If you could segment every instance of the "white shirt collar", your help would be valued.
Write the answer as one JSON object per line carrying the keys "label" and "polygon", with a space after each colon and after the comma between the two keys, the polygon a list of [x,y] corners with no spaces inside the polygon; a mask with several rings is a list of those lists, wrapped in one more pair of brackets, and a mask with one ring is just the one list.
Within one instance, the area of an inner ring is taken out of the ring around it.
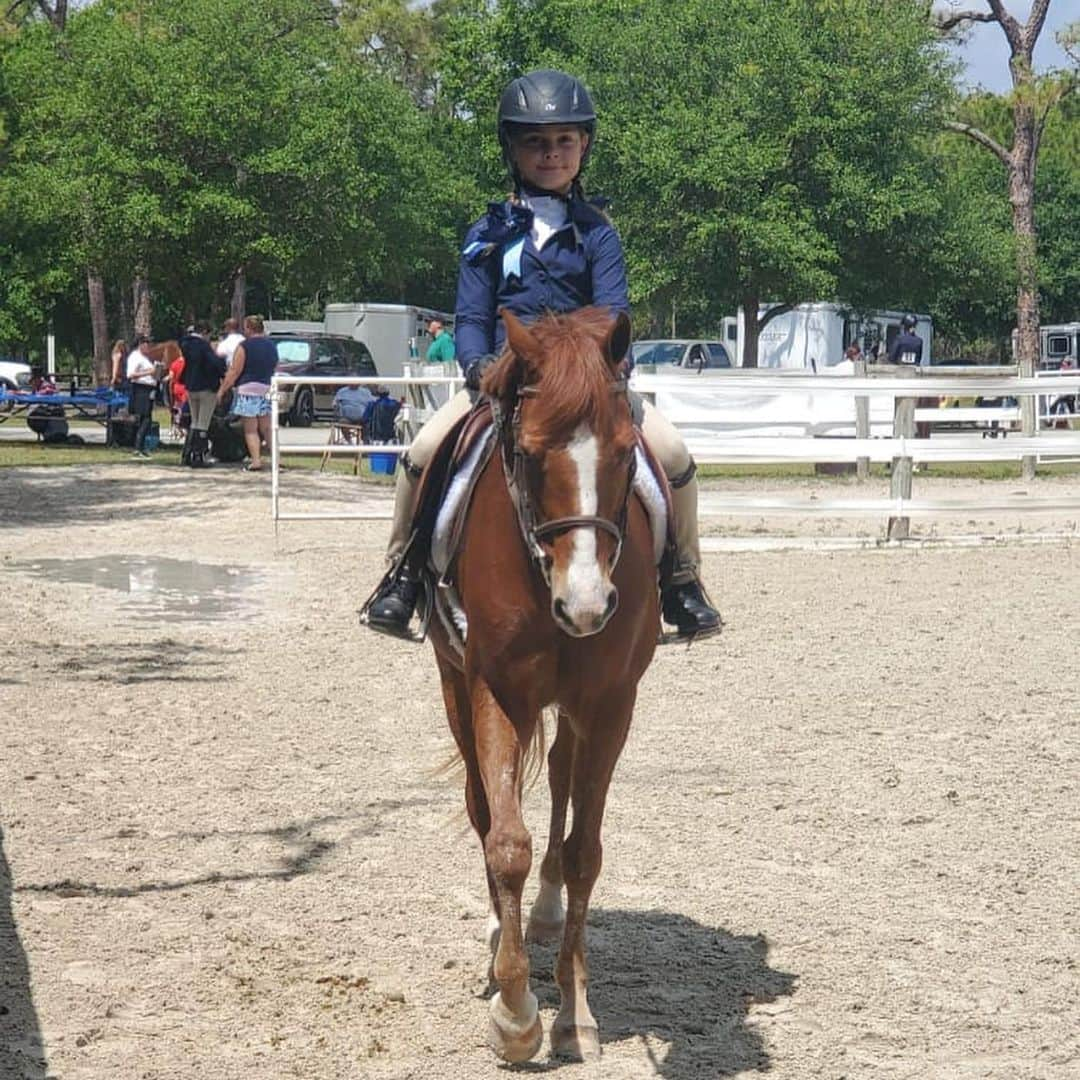
{"label": "white shirt collar", "polygon": [[552,236],[565,226],[569,220],[568,208],[565,200],[554,196],[529,196],[521,201],[534,213],[531,234],[537,250],[542,249]]}

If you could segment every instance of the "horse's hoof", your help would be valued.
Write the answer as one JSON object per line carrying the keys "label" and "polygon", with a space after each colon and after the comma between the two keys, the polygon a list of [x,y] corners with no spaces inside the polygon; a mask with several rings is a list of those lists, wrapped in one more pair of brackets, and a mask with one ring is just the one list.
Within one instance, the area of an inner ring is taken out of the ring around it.
{"label": "horse's hoof", "polygon": [[530,1060],[539,1051],[543,1038],[543,1030],[535,995],[527,991],[525,997],[525,1014],[523,1019],[516,1018],[504,1004],[500,993],[496,993],[490,1002],[489,1025],[489,1042],[495,1053],[504,1060],[511,1063],[518,1063]]}
{"label": "horse's hoof", "polygon": [[534,915],[530,917],[526,933],[526,942],[542,944],[561,940],[565,924],[565,919],[551,920],[540,918]]}
{"label": "horse's hoof", "polygon": [[551,1044],[552,1054],[559,1057],[575,1059],[584,1062],[598,1061],[601,1056],[601,1049],[598,1029],[594,1026],[582,1026],[570,1024],[560,1024],[557,1020],[551,1030]]}

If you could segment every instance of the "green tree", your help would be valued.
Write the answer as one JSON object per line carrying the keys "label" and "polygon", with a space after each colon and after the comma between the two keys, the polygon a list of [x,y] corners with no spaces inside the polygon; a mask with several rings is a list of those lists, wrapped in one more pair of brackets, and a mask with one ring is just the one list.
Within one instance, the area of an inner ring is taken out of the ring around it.
{"label": "green tree", "polygon": [[[528,67],[547,63],[569,67],[585,77],[600,104],[601,127],[592,181],[613,199],[627,251],[632,293],[641,322],[665,319],[675,303],[702,329],[739,303],[752,314],[763,299],[788,304],[836,296],[864,305],[898,300],[897,274],[907,271],[902,291],[916,292],[910,232],[935,216],[938,206],[926,173],[925,136],[936,127],[950,92],[950,72],[920,4],[862,0],[690,0],[676,5],[654,0],[501,0],[486,20],[480,4],[458,17],[459,34],[448,58],[447,75],[467,110],[487,132],[498,90],[508,77]],[[743,362],[756,363],[756,331],[753,325]],[[496,170],[496,151],[485,149],[489,169]]]}
{"label": "green tree", "polygon": [[1040,309],[1044,323],[1080,320],[1080,179],[1080,99],[1074,94],[1052,117],[1045,131],[1037,181],[1036,214],[1039,242]]}
{"label": "green tree", "polygon": [[178,320],[216,307],[228,296],[242,304],[250,291],[268,307],[274,297],[352,298],[358,289],[400,299],[417,289],[446,288],[456,242],[451,234],[457,185],[446,181],[428,117],[403,90],[357,55],[338,28],[335,7],[317,0],[279,0],[253,8],[240,0],[168,0],[148,6],[135,0],[114,0],[73,12],[62,34],[43,24],[27,25],[4,52],[0,79],[16,121],[2,185],[9,208],[32,207],[63,241],[56,263],[66,268],[69,290],[95,277],[109,282],[112,295],[126,296],[130,283],[145,274],[170,331]]}
{"label": "green tree", "polygon": [[[1011,129],[1004,143],[962,117],[948,122],[949,129],[964,135],[989,152],[1004,166],[1015,239],[1017,354],[1021,375],[1032,376],[1039,356],[1039,284],[1036,212],[1036,172],[1041,142],[1048,119],[1055,107],[1080,85],[1076,71],[1037,76],[1033,68],[1033,52],[1044,25],[1051,0],[1033,0],[1027,21],[1022,23],[1009,13],[1002,0],[986,0],[986,10],[953,11],[937,16],[937,27],[944,33],[981,21],[998,25],[1010,49],[1009,69],[1014,89],[1010,97]],[[1025,398],[1022,403],[1025,431],[1035,430],[1035,398]],[[1034,478],[1035,456],[1023,458],[1024,479]]]}

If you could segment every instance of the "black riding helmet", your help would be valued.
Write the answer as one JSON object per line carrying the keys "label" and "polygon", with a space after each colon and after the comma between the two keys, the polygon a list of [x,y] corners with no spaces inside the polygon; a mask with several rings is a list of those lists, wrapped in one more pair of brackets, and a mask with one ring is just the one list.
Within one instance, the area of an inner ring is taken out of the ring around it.
{"label": "black riding helmet", "polygon": [[912,314],[905,314],[900,322],[903,329],[910,331],[914,330],[917,324],[917,320]]}
{"label": "black riding helmet", "polygon": [[591,97],[582,82],[573,76],[556,70],[543,69],[530,72],[511,81],[501,96],[498,112],[498,134],[504,160],[517,183],[519,179],[511,154],[512,130],[515,126],[557,125],[577,125],[589,135],[588,145],[582,157],[581,166],[582,172],[593,147],[597,118]]}

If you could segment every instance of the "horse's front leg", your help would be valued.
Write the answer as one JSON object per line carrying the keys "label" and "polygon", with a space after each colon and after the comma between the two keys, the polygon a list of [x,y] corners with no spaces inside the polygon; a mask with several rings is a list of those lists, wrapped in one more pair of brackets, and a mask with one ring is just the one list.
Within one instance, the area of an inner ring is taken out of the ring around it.
{"label": "horse's front leg", "polygon": [[550,1033],[553,1053],[590,1061],[601,1056],[598,1027],[587,1001],[588,972],[585,949],[585,929],[590,895],[602,865],[601,825],[610,781],[629,728],[636,693],[636,689],[616,697],[612,694],[597,710],[575,713],[580,734],[573,758],[571,781],[573,825],[564,845],[562,863],[567,891],[566,925],[556,967],[556,977],[561,993],[561,1007]]}
{"label": "horse's front leg", "polygon": [[[468,817],[482,844],[490,827],[490,815],[478,764],[470,698],[464,674],[436,648],[435,653],[440,672],[444,702],[449,724],[466,771],[466,783],[465,794]],[[487,938],[492,957],[497,948],[500,922],[498,916],[497,899],[490,874],[488,874],[489,895],[491,904],[487,928]],[[489,971],[489,981],[494,978],[493,973]]]}
{"label": "horse's front leg", "polygon": [[535,708],[514,709],[513,719],[501,706],[487,684],[478,677],[471,686],[471,701],[478,763],[489,808],[490,824],[483,843],[489,882],[494,890],[500,924],[492,971],[498,989],[490,1004],[490,1041],[496,1053],[509,1062],[522,1062],[534,1056],[541,1046],[543,1032],[536,998],[529,988],[529,963],[522,936],[521,894],[532,863],[531,839],[522,817],[520,791],[524,750],[533,734],[537,713]]}
{"label": "horse's front leg", "polygon": [[562,892],[564,881],[562,866],[562,858],[575,738],[567,715],[560,709],[556,736],[548,755],[548,772],[551,797],[551,818],[547,849],[540,868],[539,893],[531,908],[527,933],[528,940],[536,942],[556,941],[563,931],[565,920]]}

